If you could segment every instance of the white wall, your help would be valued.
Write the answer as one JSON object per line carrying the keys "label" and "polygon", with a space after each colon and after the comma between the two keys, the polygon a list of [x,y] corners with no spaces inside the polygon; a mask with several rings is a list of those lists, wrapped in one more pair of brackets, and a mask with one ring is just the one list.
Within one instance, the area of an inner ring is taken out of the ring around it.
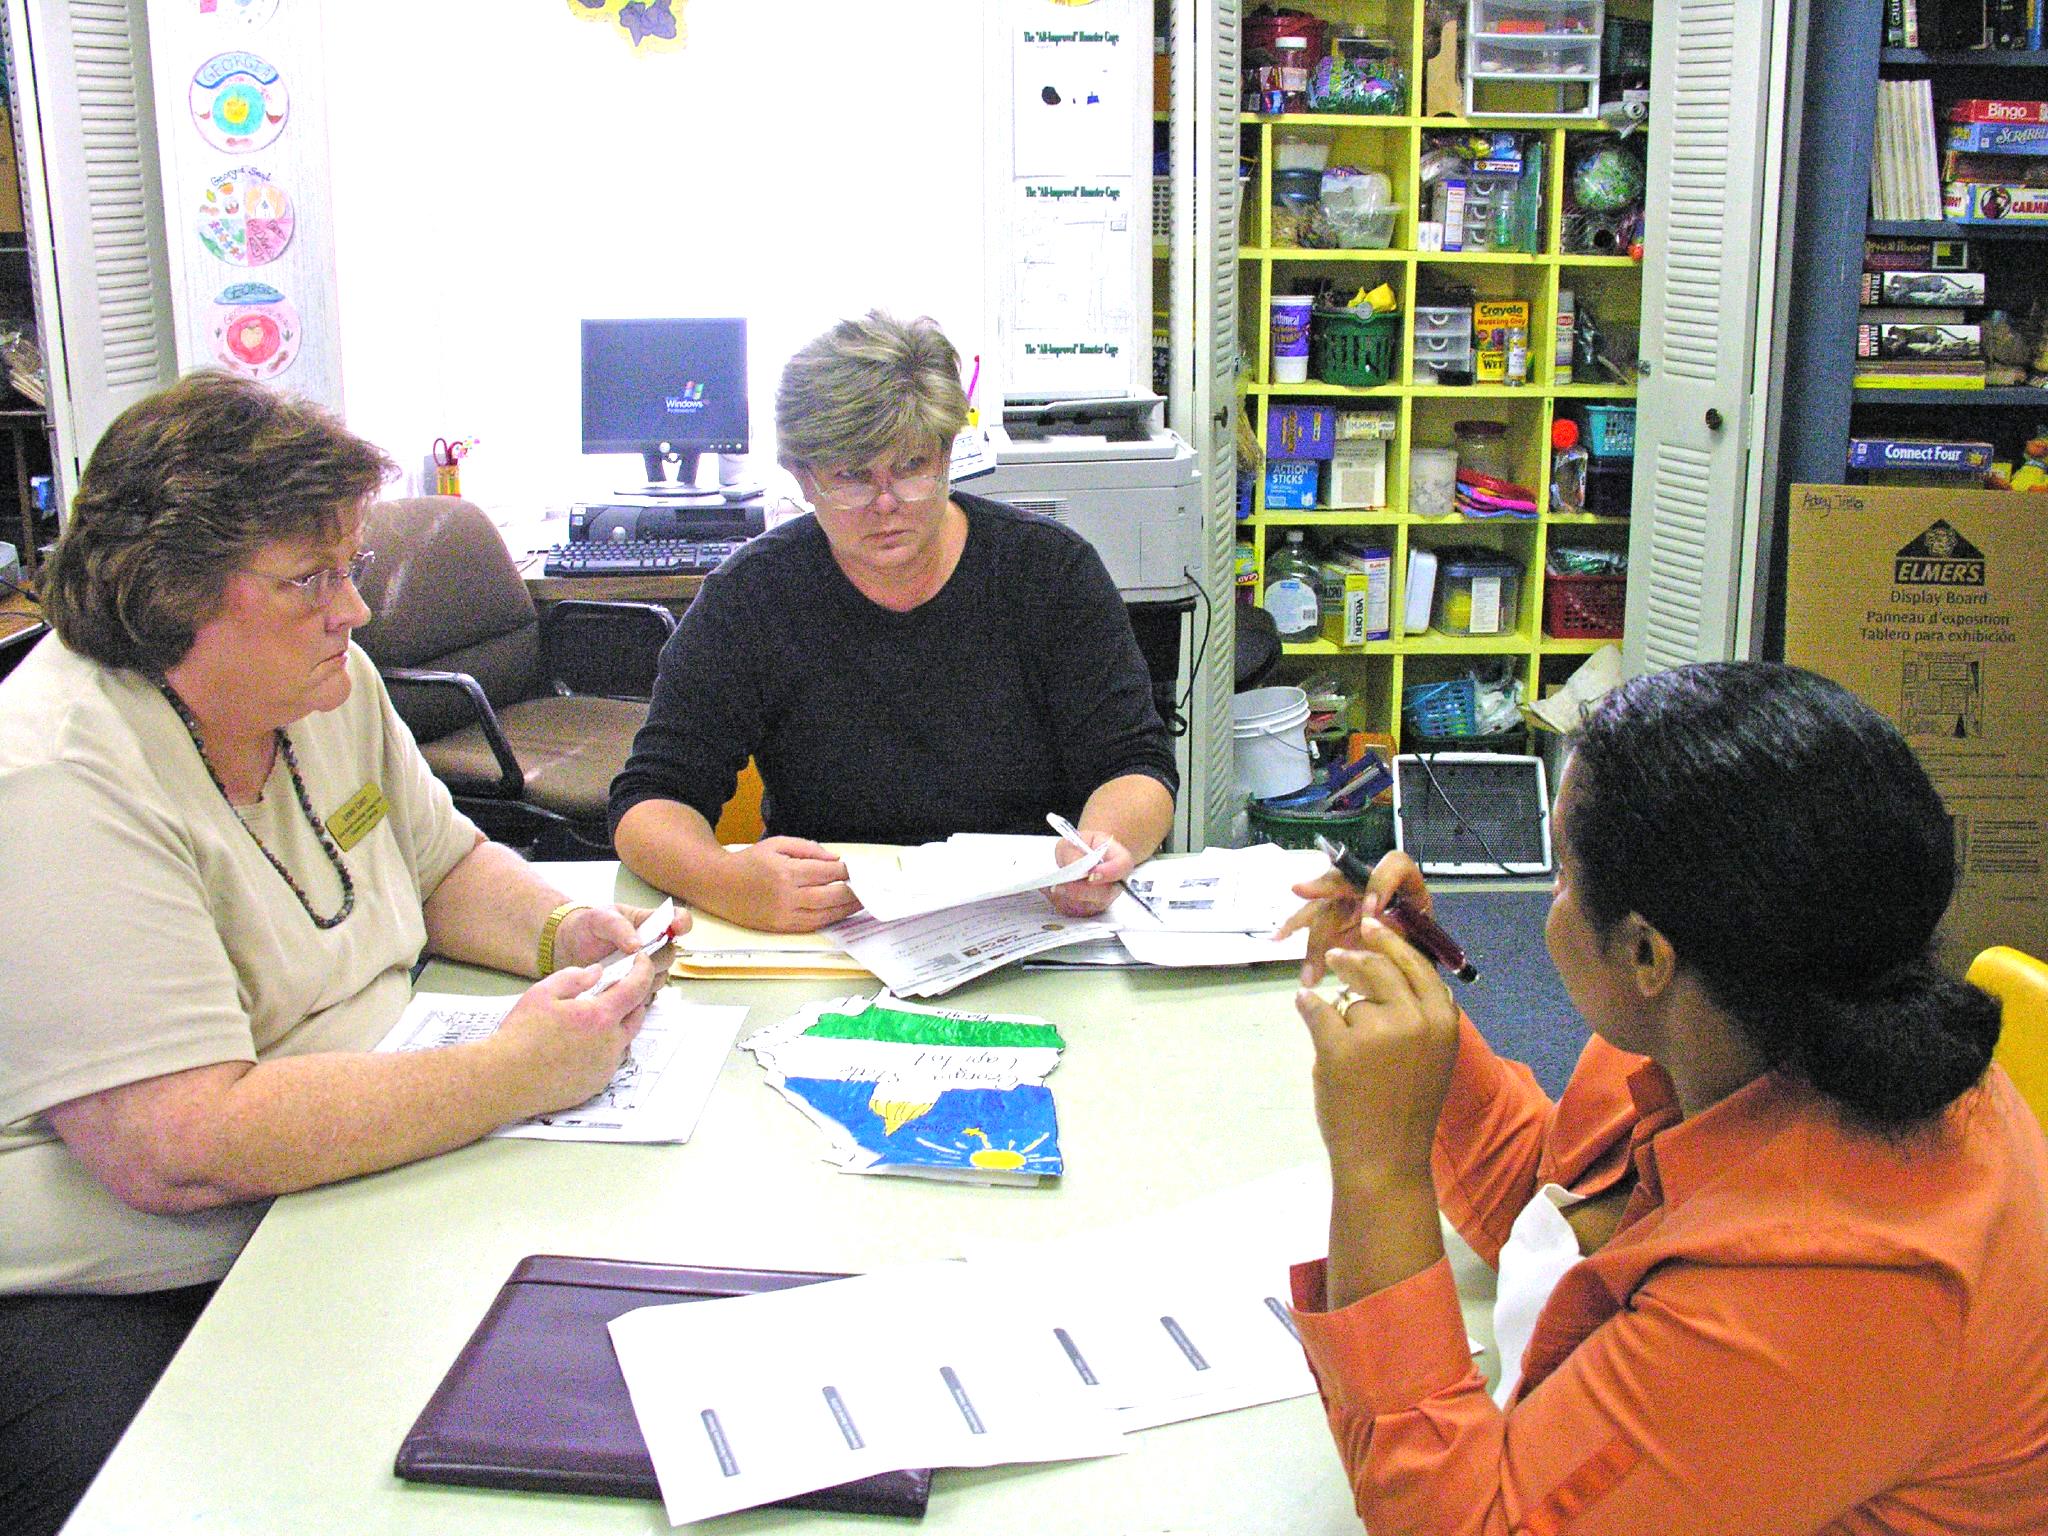
{"label": "white wall", "polygon": [[839,316],[875,305],[937,317],[966,360],[984,347],[982,5],[957,0],[687,0],[687,48],[637,57],[613,28],[576,19],[561,0],[328,0],[324,8],[343,380],[349,424],[417,473],[434,436],[478,436],[482,444],[463,468],[464,493],[510,515],[600,495],[643,477],[636,455],[583,459],[579,449],[578,320],[603,316],[743,315],[748,318],[755,474],[771,475],[773,385],[788,354]]}

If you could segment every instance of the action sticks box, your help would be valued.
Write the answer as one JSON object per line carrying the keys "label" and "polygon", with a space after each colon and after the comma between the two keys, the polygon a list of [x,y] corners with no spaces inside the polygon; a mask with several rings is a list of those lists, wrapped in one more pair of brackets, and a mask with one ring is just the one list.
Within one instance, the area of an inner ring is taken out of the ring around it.
{"label": "action sticks box", "polygon": [[1980,476],[1990,468],[1994,455],[1994,444],[1982,442],[1857,437],[1850,440],[1848,468],[1860,470],[1901,470],[1938,471]]}
{"label": "action sticks box", "polygon": [[1929,307],[1979,307],[1986,303],[1985,274],[1972,272],[1884,271],[1863,273],[1860,300],[1864,306],[1886,305],[1910,308]]}

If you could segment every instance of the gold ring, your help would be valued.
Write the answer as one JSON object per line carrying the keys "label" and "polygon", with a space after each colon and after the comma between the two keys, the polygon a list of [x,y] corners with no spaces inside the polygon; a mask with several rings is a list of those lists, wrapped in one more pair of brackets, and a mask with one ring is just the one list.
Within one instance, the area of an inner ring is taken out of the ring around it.
{"label": "gold ring", "polygon": [[1360,1002],[1369,1001],[1348,987],[1339,990],[1332,999],[1332,1007],[1343,1017],[1347,1016],[1349,1007]]}

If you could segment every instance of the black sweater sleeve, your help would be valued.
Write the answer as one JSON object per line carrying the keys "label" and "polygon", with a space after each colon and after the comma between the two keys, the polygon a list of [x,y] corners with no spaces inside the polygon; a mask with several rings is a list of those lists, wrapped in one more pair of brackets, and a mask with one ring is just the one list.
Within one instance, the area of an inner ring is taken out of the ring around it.
{"label": "black sweater sleeve", "polygon": [[745,662],[753,650],[745,641],[744,595],[728,577],[712,574],[663,648],[646,724],[637,733],[627,763],[610,787],[608,817],[614,835],[624,813],[643,800],[662,799],[689,805],[715,824],[759,735],[762,704],[757,678]]}
{"label": "black sweater sleeve", "polygon": [[1171,737],[1154,704],[1150,675],[1121,597],[1095,548],[1077,538],[1066,541],[1062,573],[1047,584],[1049,600],[1040,683],[1059,731],[1069,782],[1084,787],[1084,796],[1114,778],[1136,773],[1151,776],[1175,796],[1179,787]]}

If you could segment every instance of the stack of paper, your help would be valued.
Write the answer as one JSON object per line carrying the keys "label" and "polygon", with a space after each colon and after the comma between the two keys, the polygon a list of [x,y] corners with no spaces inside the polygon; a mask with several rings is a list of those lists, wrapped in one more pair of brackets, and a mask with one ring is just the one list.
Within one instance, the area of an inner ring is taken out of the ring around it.
{"label": "stack of paper", "polygon": [[1110,938],[1116,930],[1109,921],[1060,915],[1043,893],[1050,887],[1082,878],[1100,862],[1100,852],[1061,867],[1055,858],[1056,838],[963,834],[947,840],[893,852],[845,853],[850,886],[863,903],[864,911],[825,932],[899,997],[936,997],[971,979],[1021,959],[1081,941]]}
{"label": "stack of paper", "polygon": [[[663,987],[648,1005],[641,1030],[606,1088],[583,1104],[502,1127],[490,1134],[500,1137],[613,1142],[679,1143],[689,1140],[747,1012],[745,1006],[686,1003],[673,991]],[[417,993],[376,1050],[411,1051],[479,1040],[492,1035],[521,997]]]}
{"label": "stack of paper", "polygon": [[1288,1305],[1288,1264],[1321,1254],[1330,1198],[1327,1174],[1310,1166],[1119,1227],[1044,1246],[1004,1245],[958,1263],[916,1264],[766,1295],[639,1309],[611,1323],[613,1340],[672,1522],[699,1519],[899,1466],[969,1466],[1118,1454],[1126,1432],[1312,1392]]}
{"label": "stack of paper", "polygon": [[775,933],[745,929],[699,910],[694,913],[691,927],[677,940],[671,975],[686,978],[795,978],[869,975],[868,969],[846,953],[839,940],[827,932]]}
{"label": "stack of paper", "polygon": [[1043,1080],[1057,1065],[1065,1041],[1041,1019],[950,1012],[916,1007],[885,995],[814,1004],[744,1040],[777,1088],[829,1136],[832,1160],[847,1172],[914,1175],[969,1182],[1034,1184],[1063,1171],[1053,1099]]}

